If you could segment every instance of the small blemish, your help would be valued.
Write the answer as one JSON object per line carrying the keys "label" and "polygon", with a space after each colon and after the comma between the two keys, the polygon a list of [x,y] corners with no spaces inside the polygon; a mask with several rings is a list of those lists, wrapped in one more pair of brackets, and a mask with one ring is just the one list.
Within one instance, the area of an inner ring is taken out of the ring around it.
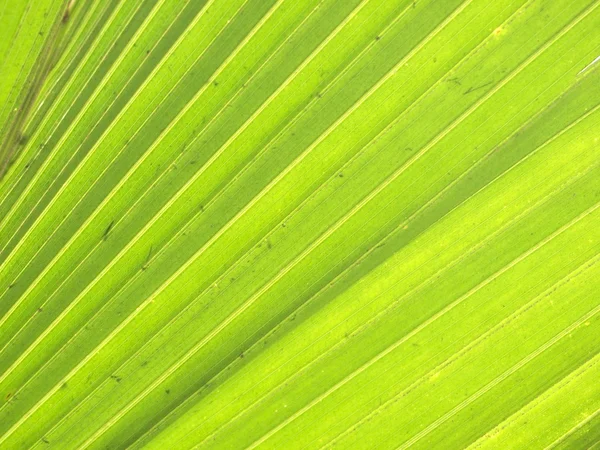
{"label": "small blemish", "polygon": [[114,225],[114,220],[110,222],[110,223],[106,229],[103,235],[103,240],[106,241]]}
{"label": "small blemish", "polygon": [[145,271],[148,267],[151,260],[153,250],[153,246],[151,245],[145,261],[145,262],[142,267],[142,270]]}
{"label": "small blemish", "polygon": [[473,92],[484,88],[492,84],[492,82],[487,82],[485,84],[469,88],[467,91],[465,91],[463,95],[466,95]]}

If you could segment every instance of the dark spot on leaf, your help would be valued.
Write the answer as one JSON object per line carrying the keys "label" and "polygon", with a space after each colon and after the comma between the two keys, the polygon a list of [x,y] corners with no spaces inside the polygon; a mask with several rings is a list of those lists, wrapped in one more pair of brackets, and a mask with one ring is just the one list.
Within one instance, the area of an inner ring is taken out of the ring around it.
{"label": "dark spot on leaf", "polygon": [[110,223],[106,229],[103,235],[103,240],[106,241],[114,225],[114,220],[110,222]]}
{"label": "dark spot on leaf", "polygon": [[474,87],[469,88],[467,91],[465,91],[463,95],[467,95],[468,94],[486,87],[492,84],[492,82],[488,82],[488,83]]}
{"label": "dark spot on leaf", "polygon": [[47,444],[51,443],[45,438],[40,439],[46,444]]}
{"label": "dark spot on leaf", "polygon": [[381,39],[381,36],[377,35],[379,36],[376,36],[375,40],[378,41]]}
{"label": "dark spot on leaf", "polygon": [[145,271],[148,267],[151,259],[153,248],[153,246],[151,245],[144,264],[142,267],[142,270]]}
{"label": "dark spot on leaf", "polygon": [[144,361],[141,363],[141,367],[143,367],[147,366],[148,362],[149,361]]}
{"label": "dark spot on leaf", "polygon": [[343,173],[340,173],[338,176],[338,177],[343,178],[344,177]]}
{"label": "dark spot on leaf", "polygon": [[68,386],[67,382],[64,382],[61,387],[61,389],[66,389]]}
{"label": "dark spot on leaf", "polygon": [[214,86],[218,86],[219,84],[216,80],[213,82]]}
{"label": "dark spot on leaf", "polygon": [[115,380],[117,383],[121,381],[121,377],[120,377],[116,375],[111,375],[110,378]]}
{"label": "dark spot on leaf", "polygon": [[167,395],[170,394],[171,390],[170,392],[170,389],[166,389],[165,392]]}

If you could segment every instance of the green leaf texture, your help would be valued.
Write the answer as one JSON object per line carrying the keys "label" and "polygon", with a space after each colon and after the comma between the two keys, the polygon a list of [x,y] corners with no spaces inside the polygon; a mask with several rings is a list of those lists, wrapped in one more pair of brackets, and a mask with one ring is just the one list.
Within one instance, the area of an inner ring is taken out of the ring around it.
{"label": "green leaf texture", "polygon": [[600,447],[600,0],[6,0],[0,4],[0,335],[0,449],[472,449],[584,449]]}

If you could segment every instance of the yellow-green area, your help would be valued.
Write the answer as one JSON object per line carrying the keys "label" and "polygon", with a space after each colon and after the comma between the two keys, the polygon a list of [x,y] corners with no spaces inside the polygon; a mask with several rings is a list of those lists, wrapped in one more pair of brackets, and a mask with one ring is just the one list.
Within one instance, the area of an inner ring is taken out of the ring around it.
{"label": "yellow-green area", "polygon": [[600,0],[9,0],[0,4],[0,174],[0,250],[0,449],[424,449],[600,449]]}

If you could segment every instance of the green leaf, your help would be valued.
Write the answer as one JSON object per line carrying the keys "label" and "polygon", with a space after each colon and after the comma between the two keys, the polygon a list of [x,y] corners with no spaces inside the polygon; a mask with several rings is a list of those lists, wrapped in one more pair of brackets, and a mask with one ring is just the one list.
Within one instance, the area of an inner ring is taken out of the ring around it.
{"label": "green leaf", "polygon": [[600,7],[598,0],[198,0],[12,0],[0,6],[0,424],[0,448],[121,449],[255,448],[478,449],[592,448],[600,443]]}

